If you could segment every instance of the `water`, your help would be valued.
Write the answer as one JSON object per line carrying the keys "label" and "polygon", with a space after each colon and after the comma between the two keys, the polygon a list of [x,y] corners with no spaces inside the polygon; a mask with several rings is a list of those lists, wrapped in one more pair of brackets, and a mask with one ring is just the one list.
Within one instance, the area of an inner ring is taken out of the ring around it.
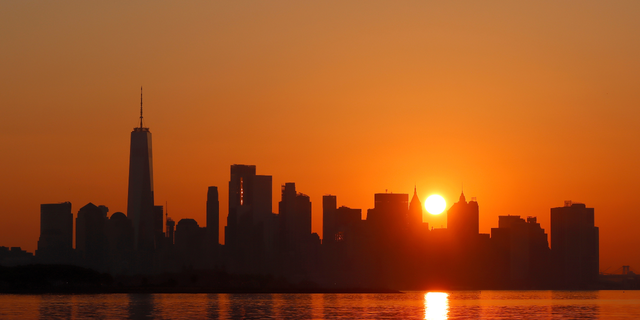
{"label": "water", "polygon": [[86,295],[0,295],[0,319],[230,319],[426,319],[431,320],[452,319],[640,319],[640,291],[451,291],[447,292],[408,292],[401,294],[108,294]]}

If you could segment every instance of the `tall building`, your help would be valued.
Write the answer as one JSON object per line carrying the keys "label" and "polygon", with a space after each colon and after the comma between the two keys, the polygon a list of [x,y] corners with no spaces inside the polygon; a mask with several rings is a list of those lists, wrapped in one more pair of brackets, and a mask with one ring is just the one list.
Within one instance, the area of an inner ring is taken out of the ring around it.
{"label": "tall building", "polygon": [[180,255],[181,259],[180,259],[183,266],[201,268],[205,260],[203,254],[204,245],[206,231],[205,228],[201,228],[194,219],[181,219],[176,226],[175,235],[175,245]]}
{"label": "tall building", "polygon": [[337,232],[336,227],[337,196],[333,195],[323,195],[323,237],[322,241],[324,245],[334,240],[335,236]]}
{"label": "tall building", "polygon": [[379,193],[374,195],[374,208],[367,211],[367,216],[366,220],[377,228],[394,229],[403,229],[407,226],[408,210],[408,194]]}
{"label": "tall building", "polygon": [[205,234],[203,239],[204,241],[205,264],[210,268],[220,264],[219,253],[220,246],[219,241],[219,210],[218,189],[214,186],[208,187],[206,205],[206,225],[204,229]]}
{"label": "tall building", "polygon": [[206,226],[207,240],[209,245],[213,245],[217,246],[219,243],[219,210],[218,189],[214,186],[208,187],[206,207]]}
{"label": "tall building", "polygon": [[352,238],[355,229],[361,221],[362,209],[354,209],[343,206],[337,208],[337,199],[335,195],[325,195],[323,198],[323,239],[321,243],[329,245],[339,242],[343,242],[348,238]]}
{"label": "tall building", "polygon": [[297,193],[295,187],[295,183],[286,183],[282,187],[282,200],[279,204],[279,211],[287,246],[307,242],[311,234],[311,204],[309,196],[301,193]]}
{"label": "tall building", "polygon": [[235,269],[239,272],[263,272],[269,263],[267,259],[272,253],[275,240],[276,215],[271,213],[272,199],[271,176],[256,175],[256,165],[240,165],[236,164],[231,166],[229,186],[229,200],[227,222],[225,229],[225,247],[229,258],[228,262],[231,268]]}
{"label": "tall building", "polygon": [[143,126],[142,103],[142,88],[141,90],[140,125],[131,131],[130,157],[129,170],[128,193],[127,214],[128,218],[132,220],[134,229],[134,245],[136,250],[152,251],[154,248],[154,223],[153,219],[154,201],[152,154],[152,146],[151,133],[148,128]]}
{"label": "tall building", "polygon": [[108,256],[108,240],[106,232],[106,223],[107,219],[106,214],[108,210],[103,206],[98,207],[92,203],[88,203],[78,211],[76,222],[76,250],[77,254],[82,261],[83,265],[101,271],[106,271],[106,267]]}
{"label": "tall building", "polygon": [[414,187],[414,193],[412,197],[411,201],[409,205],[409,224],[412,226],[420,226],[423,221],[423,208],[422,204],[419,199],[417,193],[417,189],[418,188]]}
{"label": "tall building", "polygon": [[558,278],[562,285],[569,287],[586,287],[597,281],[599,272],[599,231],[594,222],[594,208],[587,208],[585,204],[566,201],[564,207],[551,208],[551,247],[553,262]]}
{"label": "tall building", "polygon": [[236,227],[243,223],[252,223],[253,219],[252,210],[254,187],[253,182],[256,175],[256,169],[255,165],[236,165],[231,165],[231,174],[229,184],[229,204],[228,208],[229,212],[227,218],[227,226],[225,230],[225,243],[231,244],[235,242],[234,236]]}
{"label": "tall building", "polygon": [[131,220],[127,218],[125,214],[121,212],[115,212],[106,223],[106,234],[108,242],[108,258],[109,272],[113,274],[124,274],[130,272],[130,264],[135,253],[133,250],[133,228]]}
{"label": "tall building", "polygon": [[167,217],[166,220],[166,236],[169,247],[170,246],[174,245],[174,243],[175,221],[171,218]]}
{"label": "tall building", "polygon": [[337,242],[344,241],[348,239],[352,241],[354,237],[354,232],[356,228],[362,221],[361,219],[362,211],[361,209],[355,209],[343,206],[341,206],[336,210],[335,225],[335,232],[333,235],[333,240]]}
{"label": "tall building", "polygon": [[447,229],[451,236],[458,240],[473,238],[479,234],[479,207],[477,201],[473,199],[467,203],[464,193],[461,193],[459,201],[450,208],[447,213]]}
{"label": "tall building", "polygon": [[153,229],[155,249],[159,249],[164,244],[163,240],[165,236],[163,231],[164,219],[164,207],[161,205],[154,205],[153,210]]}
{"label": "tall building", "polygon": [[499,227],[491,229],[491,241],[493,245],[503,256],[504,261],[500,261],[505,268],[502,275],[505,281],[507,280],[512,287],[524,286],[529,287],[534,287],[544,282],[548,276],[549,252],[548,240],[547,235],[537,222],[536,217],[527,217],[526,221],[517,215],[509,215],[507,216],[499,216]]}
{"label": "tall building", "polygon": [[41,220],[40,236],[38,242],[38,247],[36,251],[36,257],[46,263],[71,263],[73,252],[73,215],[70,202],[55,204],[41,204],[41,212],[40,216]]}

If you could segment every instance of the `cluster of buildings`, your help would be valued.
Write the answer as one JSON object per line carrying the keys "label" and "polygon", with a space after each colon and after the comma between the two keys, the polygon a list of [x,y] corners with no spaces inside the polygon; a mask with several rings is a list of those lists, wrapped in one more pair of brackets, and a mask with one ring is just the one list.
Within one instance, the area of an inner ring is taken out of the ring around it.
{"label": "cluster of buildings", "polygon": [[311,231],[312,204],[309,197],[297,191],[294,182],[282,185],[278,213],[272,213],[272,176],[258,175],[254,165],[232,165],[230,172],[227,224],[224,230],[225,245],[219,244],[219,200],[217,187],[209,187],[207,194],[206,225],[202,228],[194,219],[183,219],[175,223],[162,207],[154,204],[151,133],[143,124],[141,107],[140,125],[131,132],[130,162],[127,213],[117,212],[109,216],[107,207],[89,203],[78,210],[75,220],[75,248],[74,243],[74,216],[70,202],[41,205],[41,229],[35,260],[40,263],[74,264],[113,274],[155,274],[177,272],[187,269],[219,269],[238,274],[268,274],[298,283],[308,281],[327,287],[386,287],[403,289],[433,287],[529,288],[544,287],[584,288],[596,284],[599,268],[598,228],[594,224],[594,209],[578,203],[565,202],[565,206],[551,209],[551,247],[547,235],[534,217],[500,216],[497,228],[491,228],[491,234],[479,234],[479,205],[475,199],[467,200],[464,195],[447,211],[447,228],[431,228],[422,221],[423,207],[415,190],[411,200],[408,194],[380,193],[374,196],[374,208],[367,210],[365,220],[361,210],[338,205],[337,196],[325,195],[322,200],[323,238]]}

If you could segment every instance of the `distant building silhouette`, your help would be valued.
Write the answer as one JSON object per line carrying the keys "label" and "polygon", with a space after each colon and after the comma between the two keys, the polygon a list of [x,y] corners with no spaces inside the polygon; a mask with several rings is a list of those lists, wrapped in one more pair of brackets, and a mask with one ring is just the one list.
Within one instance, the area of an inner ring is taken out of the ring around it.
{"label": "distant building silhouette", "polygon": [[551,248],[554,266],[558,277],[558,281],[567,287],[587,287],[597,282],[599,271],[599,229],[594,224],[594,208],[588,208],[583,204],[566,201],[564,207],[551,208]]}
{"label": "distant building silhouette", "polygon": [[271,176],[256,175],[256,167],[252,165],[237,165],[231,165],[231,172],[229,184],[229,212],[227,218],[227,225],[225,229],[225,244],[229,267],[240,272],[263,272],[274,267],[269,260],[274,257],[275,238],[277,226],[277,217],[271,213],[272,199],[272,180]]}
{"label": "distant building silhouette", "polygon": [[161,205],[154,205],[153,210],[153,223],[154,245],[155,249],[163,248],[164,243],[164,239],[165,235],[163,230],[164,224],[164,207]]}
{"label": "distant building silhouette", "polygon": [[479,233],[479,207],[477,202],[474,198],[471,201],[467,202],[463,192],[461,194],[458,202],[453,204],[447,213],[447,229],[451,236],[458,239],[463,239],[476,238]]}
{"label": "distant building silhouette", "polygon": [[503,277],[508,277],[508,286],[513,287],[534,287],[546,282],[549,274],[550,252],[547,235],[537,222],[536,217],[528,217],[526,221],[518,216],[499,216],[499,228],[491,228],[491,240],[497,250],[505,254],[503,256],[504,261],[500,261],[505,268],[503,271]]}
{"label": "distant building silhouette", "polygon": [[70,202],[55,204],[41,204],[40,221],[40,235],[36,252],[36,257],[41,261],[45,263],[55,263],[68,264],[73,262],[73,257],[74,253],[73,246],[73,215]]}
{"label": "distant building silhouette", "polygon": [[287,275],[299,281],[315,273],[319,262],[319,250],[320,240],[318,235],[311,232],[311,202],[309,196],[296,191],[295,183],[289,182],[281,186],[281,200],[279,203],[279,212],[280,228],[279,235],[280,241],[279,245],[280,253],[279,261],[281,270]]}
{"label": "distant building silhouette", "polygon": [[290,182],[282,186],[282,200],[279,204],[279,212],[281,221],[283,226],[282,230],[286,236],[286,242],[291,245],[307,242],[311,232],[311,204],[310,199],[307,195],[300,193],[296,193],[295,184]]}
{"label": "distant building silhouette", "polygon": [[323,198],[323,238],[322,243],[327,245],[338,242],[343,242],[354,237],[359,227],[361,228],[362,218],[362,209],[354,209],[344,206],[337,208],[337,197],[333,195],[325,195]]}
{"label": "distant building silhouette", "polygon": [[181,219],[176,226],[175,237],[175,246],[182,258],[181,261],[183,266],[194,267],[194,268],[201,267],[204,262],[202,252],[203,254],[204,243],[206,231],[204,228],[199,227],[198,223],[193,219]]}
{"label": "distant building silhouette", "polygon": [[[140,124],[131,134],[127,214],[117,212],[107,219],[108,208],[90,203],[80,209],[76,218],[75,251],[73,247],[73,216],[70,202],[41,205],[41,229],[36,256],[38,263],[72,263],[113,274],[137,277],[151,275],[170,280],[163,285],[175,284],[174,273],[214,276],[205,282],[223,288],[267,288],[275,284],[286,290],[289,284],[312,288],[314,283],[330,288],[390,288],[414,290],[457,288],[512,288],[516,289],[557,288],[589,288],[598,280],[599,258],[599,230],[594,224],[594,209],[581,204],[566,202],[564,207],[551,209],[551,248],[546,234],[535,217],[499,216],[498,228],[491,228],[491,236],[479,233],[479,206],[476,200],[467,201],[463,192],[447,213],[447,228],[431,229],[423,221],[423,207],[415,188],[409,203],[409,194],[381,193],[374,194],[374,208],[368,209],[364,221],[361,210],[338,205],[336,195],[324,195],[322,201],[323,240],[312,229],[312,203],[309,196],[297,191],[295,183],[289,182],[281,186],[281,200],[278,204],[278,214],[273,213],[272,176],[256,174],[256,166],[235,164],[230,167],[228,211],[224,245],[219,244],[219,189],[214,186],[208,187],[206,205],[206,227],[200,227],[195,219],[182,219],[176,224],[168,215],[166,207],[154,205],[151,134],[142,124],[142,100]],[[0,264],[11,265],[33,262],[32,256],[18,248],[0,247]],[[227,283],[233,279],[247,280],[247,283]],[[228,275],[217,279],[217,270]]]}
{"label": "distant building silhouette", "polygon": [[134,128],[131,134],[128,192],[127,215],[133,222],[134,232],[134,245],[136,250],[153,251],[154,247],[154,221],[153,217],[154,203],[153,173],[152,158],[152,142],[150,128],[143,127],[142,106],[142,94],[141,96],[141,102],[140,123],[139,127]]}
{"label": "distant building silhouette", "polygon": [[107,270],[108,241],[105,227],[108,209],[103,206],[98,207],[91,202],[83,207],[78,211],[78,215],[76,219],[76,251],[84,266],[103,272]]}
{"label": "distant building silhouette", "polygon": [[206,260],[207,266],[212,267],[219,264],[220,260],[219,252],[220,247],[219,240],[219,211],[218,188],[214,186],[210,186],[207,191],[206,212],[206,238],[205,242]]}
{"label": "distant building silhouette", "polygon": [[408,194],[380,193],[374,195],[374,209],[368,209],[366,220],[376,230],[375,233],[379,235],[383,233],[396,233],[406,231],[408,224],[408,216],[409,212],[408,207]]}
{"label": "distant building silhouette", "polygon": [[323,238],[322,240],[323,244],[333,241],[337,233],[336,227],[337,199],[336,195],[324,195],[323,198]]}
{"label": "distant building silhouette", "polygon": [[109,262],[109,272],[113,274],[130,274],[133,270],[131,264],[134,255],[133,242],[134,232],[132,222],[123,212],[115,212],[106,223],[106,232],[109,248],[108,254]]}
{"label": "distant building silhouette", "polygon": [[10,267],[24,265],[29,265],[34,263],[34,255],[21,249],[21,247],[15,247],[7,248],[9,247],[0,246],[0,266]]}
{"label": "distant building silhouette", "polygon": [[169,245],[173,245],[174,243],[175,222],[175,221],[172,220],[172,218],[167,218],[166,221],[166,236],[168,240]]}
{"label": "distant building silhouette", "polygon": [[218,246],[219,242],[219,207],[218,192],[218,188],[214,186],[208,187],[206,207],[206,217],[207,239],[208,243]]}
{"label": "distant building silhouette", "polygon": [[409,212],[408,219],[410,225],[414,231],[418,228],[420,228],[423,222],[423,207],[421,202],[417,194],[417,189],[418,188],[414,187],[414,193],[412,197],[411,201],[409,205]]}

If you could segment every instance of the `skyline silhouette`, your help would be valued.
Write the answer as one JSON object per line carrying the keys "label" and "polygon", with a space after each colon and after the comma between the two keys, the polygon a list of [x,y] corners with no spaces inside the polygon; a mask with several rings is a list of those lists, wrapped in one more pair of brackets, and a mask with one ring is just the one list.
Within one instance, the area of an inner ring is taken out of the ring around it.
{"label": "skyline silhouette", "polygon": [[[498,228],[492,228],[490,234],[479,233],[480,209],[475,196],[469,202],[462,191],[458,200],[446,212],[447,228],[433,228],[423,221],[423,207],[415,186],[411,200],[408,194],[388,192],[374,194],[374,205],[363,217],[362,210],[338,206],[337,195],[324,195],[322,203],[323,238],[312,231],[312,203],[307,195],[298,191],[294,182],[283,183],[277,213],[272,212],[272,175],[258,175],[256,165],[233,164],[230,169],[227,224],[224,228],[225,244],[220,244],[218,186],[208,186],[206,201],[206,226],[201,226],[193,218],[184,218],[175,223],[164,206],[154,204],[153,164],[150,128],[143,127],[142,92],[141,88],[140,125],[131,132],[127,215],[117,211],[110,216],[108,206],[89,203],[78,210],[74,228],[71,202],[41,205],[40,237],[35,257],[22,254],[21,260],[2,256],[0,262],[12,265],[37,264],[58,264],[84,267],[115,277],[137,276],[149,277],[195,270],[222,271],[230,275],[275,277],[293,284],[331,289],[360,288],[417,289],[432,288],[591,289],[604,287],[599,276],[599,229],[595,225],[594,209],[566,200],[564,206],[551,209],[551,247],[547,234],[534,217],[523,219],[518,215],[500,216]],[[75,234],[75,247],[70,246]]]}
{"label": "skyline silhouette", "polygon": [[[488,235],[502,215],[534,216],[547,233],[551,227],[550,209],[569,199],[596,208],[595,225],[600,227],[601,271],[640,265],[640,238],[634,228],[640,221],[636,206],[640,136],[638,103],[640,39],[634,33],[639,27],[640,3],[625,1],[605,4],[589,0],[579,6],[557,2],[468,4],[418,2],[402,3],[295,2],[286,0],[273,4],[252,4],[242,1],[230,3],[46,3],[35,6],[20,2],[3,3],[0,18],[4,77],[0,77],[0,143],[1,147],[0,245],[37,251],[41,204],[72,202],[74,217],[85,204],[107,205],[112,212],[127,213],[130,128],[139,127],[139,86],[144,85],[144,124],[153,131],[154,199],[157,205],[169,204],[169,215],[177,222],[188,217],[205,226],[207,186],[219,186],[219,239],[224,242],[230,164],[255,164],[262,173],[273,175],[271,212],[278,212],[282,183],[295,182],[296,190],[307,194],[312,204],[312,231],[323,237],[322,215],[317,214],[325,194],[338,195],[339,206],[362,209],[363,216],[374,206],[374,194],[387,190],[411,195],[415,184],[421,201],[431,194],[440,194],[451,204],[458,200],[462,182],[468,199],[474,195],[480,203],[479,231]],[[423,215],[431,227],[447,227],[446,216]]]}

